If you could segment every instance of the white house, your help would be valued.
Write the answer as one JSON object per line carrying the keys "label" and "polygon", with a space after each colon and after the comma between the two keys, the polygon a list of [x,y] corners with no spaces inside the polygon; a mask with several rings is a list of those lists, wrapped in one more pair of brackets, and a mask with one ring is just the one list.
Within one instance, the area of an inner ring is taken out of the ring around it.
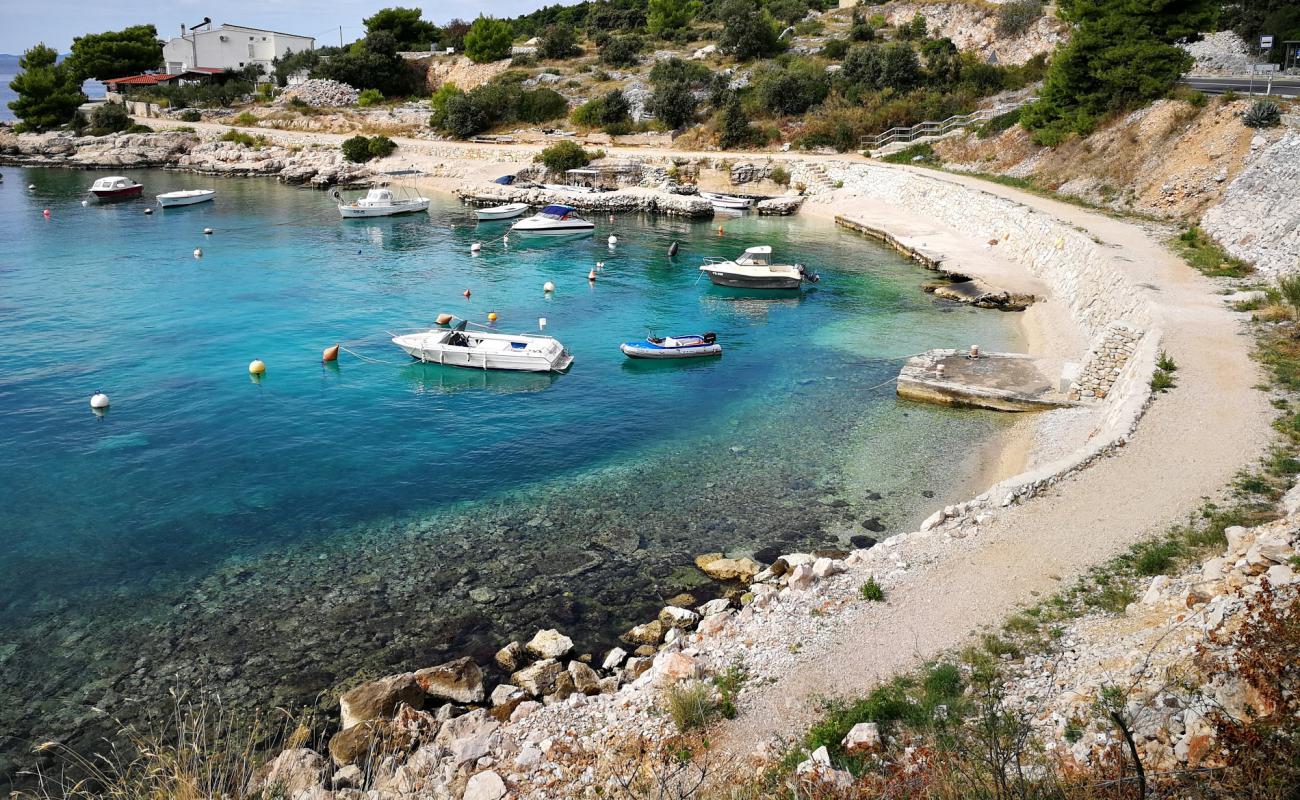
{"label": "white house", "polygon": [[[314,49],[314,38],[242,26],[227,24],[215,29],[210,28],[210,22],[206,21],[190,31],[182,25],[181,36],[168,41],[163,48],[166,73],[180,73],[187,70],[209,68],[238,70],[251,65],[261,65],[268,76],[273,70],[272,61],[289,53]],[[204,31],[196,29],[208,26]]]}

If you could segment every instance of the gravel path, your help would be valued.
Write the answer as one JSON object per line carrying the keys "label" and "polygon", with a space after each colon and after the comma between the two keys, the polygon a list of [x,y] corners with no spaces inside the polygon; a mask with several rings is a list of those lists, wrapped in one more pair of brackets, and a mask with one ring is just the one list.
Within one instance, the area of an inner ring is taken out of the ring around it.
{"label": "gravel path", "polygon": [[1087,230],[1111,248],[1134,282],[1147,291],[1163,318],[1165,350],[1178,362],[1177,389],[1157,396],[1127,447],[1068,479],[1027,504],[1003,510],[979,536],[980,546],[911,574],[892,590],[886,604],[863,604],[842,629],[851,633],[781,678],[748,694],[738,717],[713,735],[716,752],[743,756],[772,736],[796,737],[818,716],[817,696],[863,695],[873,684],[963,643],[978,627],[997,624],[1010,613],[1143,538],[1157,534],[1198,508],[1204,497],[1216,495],[1240,469],[1262,453],[1270,437],[1270,407],[1264,394],[1254,388],[1261,376],[1250,356],[1252,341],[1235,313],[1226,308],[1213,283],[1188,267],[1160,242],[1165,233],[964,175],[945,179],[997,194]]}

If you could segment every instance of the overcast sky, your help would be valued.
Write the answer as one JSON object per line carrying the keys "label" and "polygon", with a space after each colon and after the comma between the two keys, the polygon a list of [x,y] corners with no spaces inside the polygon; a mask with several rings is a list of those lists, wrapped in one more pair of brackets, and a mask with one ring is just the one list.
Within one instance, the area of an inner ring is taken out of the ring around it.
{"label": "overcast sky", "polygon": [[180,24],[193,25],[211,16],[215,27],[225,22],[316,37],[318,45],[337,44],[341,24],[345,41],[357,39],[362,30],[361,20],[382,7],[396,5],[423,7],[424,17],[441,23],[453,17],[473,18],[479,15],[511,16],[557,2],[570,3],[576,0],[438,0],[420,3],[398,0],[385,3],[380,0],[223,0],[215,2],[196,0],[172,0],[165,2],[138,0],[52,0],[0,0],[0,52],[18,54],[39,41],[66,52],[75,36],[146,23],[155,24],[163,40],[178,35]]}

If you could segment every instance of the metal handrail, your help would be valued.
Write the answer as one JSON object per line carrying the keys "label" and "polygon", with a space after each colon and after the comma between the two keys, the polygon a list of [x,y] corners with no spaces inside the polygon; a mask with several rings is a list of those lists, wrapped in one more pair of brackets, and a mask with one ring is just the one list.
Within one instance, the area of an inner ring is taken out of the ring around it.
{"label": "metal handrail", "polygon": [[1024,106],[1028,101],[1020,102],[977,110],[967,114],[955,115],[941,121],[924,121],[911,126],[895,126],[873,137],[863,137],[860,141],[860,150],[874,150],[896,142],[910,143],[922,138],[944,135],[973,123],[986,121]]}

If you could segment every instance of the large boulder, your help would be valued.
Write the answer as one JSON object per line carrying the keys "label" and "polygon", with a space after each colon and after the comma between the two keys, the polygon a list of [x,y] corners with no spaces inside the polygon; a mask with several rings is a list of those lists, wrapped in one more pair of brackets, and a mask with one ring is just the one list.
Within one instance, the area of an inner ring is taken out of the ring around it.
{"label": "large boulder", "polygon": [[444,701],[460,703],[481,703],[485,696],[482,670],[472,658],[465,657],[436,666],[419,670],[414,673],[415,682],[430,697]]}
{"label": "large boulder", "polygon": [[335,764],[341,767],[351,764],[375,764],[386,755],[404,749],[407,743],[406,738],[390,720],[368,720],[340,731],[330,739],[328,749]]}
{"label": "large boulder", "polygon": [[511,683],[519,687],[534,697],[540,697],[551,694],[555,691],[556,682],[561,673],[565,672],[564,667],[558,662],[552,659],[545,659],[515,672],[511,677]]}
{"label": "large boulder", "polygon": [[693,626],[701,619],[698,614],[685,608],[669,605],[660,610],[658,621],[668,628],[678,628],[685,629]]}
{"label": "large boulder", "polygon": [[568,666],[568,671],[573,681],[574,687],[578,692],[588,695],[600,694],[599,675],[588,665],[579,661],[571,661]]}
{"label": "large boulder", "polygon": [[512,641],[497,652],[494,657],[495,663],[503,670],[507,672],[513,672],[521,668],[526,662],[526,658],[522,644],[516,641]]}
{"label": "large boulder", "polygon": [[340,699],[341,725],[346,730],[364,721],[391,718],[400,704],[405,703],[416,709],[423,707],[425,692],[417,682],[414,673],[405,673],[365,683],[345,693]]}
{"label": "large boulder", "polygon": [[620,638],[627,643],[639,645],[657,645],[663,640],[664,632],[664,625],[657,619],[652,622],[635,626]]}
{"label": "large boulder", "polygon": [[525,650],[532,655],[540,659],[561,659],[573,649],[573,641],[555,629],[545,629],[538,631],[535,635],[525,646]]}
{"label": "large boulder", "polygon": [[496,772],[486,771],[471,776],[468,782],[463,796],[464,800],[499,800],[506,795],[507,790],[503,780]]}
{"label": "large boulder", "polygon": [[738,559],[728,558],[718,553],[699,556],[695,561],[698,568],[710,577],[716,580],[723,581],[748,582],[762,570],[762,566],[749,557],[743,557]]}
{"label": "large boulder", "polygon": [[330,766],[324,757],[312,750],[304,748],[294,748],[282,752],[273,760],[257,770],[250,781],[247,792],[251,796],[280,796],[292,798],[315,787],[323,785],[329,774]]}

